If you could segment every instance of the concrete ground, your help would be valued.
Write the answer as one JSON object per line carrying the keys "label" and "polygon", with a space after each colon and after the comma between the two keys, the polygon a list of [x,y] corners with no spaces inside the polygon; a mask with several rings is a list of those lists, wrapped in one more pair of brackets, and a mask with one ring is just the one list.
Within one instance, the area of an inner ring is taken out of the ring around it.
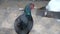
{"label": "concrete ground", "polygon": [[[26,3],[29,3],[27,2],[17,2],[14,1],[10,2],[6,2],[0,5],[0,34],[16,34],[16,32],[14,30],[14,22],[17,17],[23,13],[23,11],[19,11],[20,6],[21,7],[25,7],[24,6],[24,3],[26,4]],[[52,18],[42,17],[40,15],[36,15],[36,11],[35,8],[32,12],[33,20],[34,20],[34,24],[32,29],[30,33],[31,34],[60,34],[60,22],[57,22],[56,19]],[[36,2],[35,1],[35,5],[39,7],[45,6],[47,3],[48,2],[38,2],[40,3]],[[37,4],[39,5],[36,5]]]}

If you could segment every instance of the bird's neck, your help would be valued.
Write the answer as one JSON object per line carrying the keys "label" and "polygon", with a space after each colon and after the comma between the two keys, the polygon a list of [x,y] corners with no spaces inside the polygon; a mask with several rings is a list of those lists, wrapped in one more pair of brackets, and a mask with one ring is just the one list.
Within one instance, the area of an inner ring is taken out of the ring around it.
{"label": "bird's neck", "polygon": [[31,10],[27,9],[29,10],[24,11],[25,15],[27,15],[31,16]]}
{"label": "bird's neck", "polygon": [[25,14],[26,17],[29,18],[33,15],[30,14]]}
{"label": "bird's neck", "polygon": [[24,13],[27,15],[31,16],[31,8],[28,6],[26,6],[24,10]]}
{"label": "bird's neck", "polygon": [[26,15],[26,16],[28,20],[32,20],[32,16],[30,15]]}
{"label": "bird's neck", "polygon": [[24,12],[26,16],[28,19],[31,18],[32,14],[31,16],[31,10],[28,10]]}

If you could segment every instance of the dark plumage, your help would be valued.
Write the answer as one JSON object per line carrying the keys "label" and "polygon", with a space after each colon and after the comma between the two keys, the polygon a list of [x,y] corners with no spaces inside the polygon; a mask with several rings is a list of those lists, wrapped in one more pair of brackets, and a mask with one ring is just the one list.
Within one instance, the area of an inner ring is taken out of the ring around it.
{"label": "dark plumage", "polygon": [[29,34],[29,33],[31,30],[33,26],[33,19],[31,15],[31,7],[30,6],[32,5],[34,7],[32,3],[31,3],[27,5],[24,10],[24,13],[21,15],[15,20],[14,27],[17,34]]}

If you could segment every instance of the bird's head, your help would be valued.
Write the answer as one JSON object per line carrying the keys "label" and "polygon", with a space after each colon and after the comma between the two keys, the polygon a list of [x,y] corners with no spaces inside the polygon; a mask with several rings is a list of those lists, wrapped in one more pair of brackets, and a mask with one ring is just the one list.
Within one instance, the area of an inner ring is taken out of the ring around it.
{"label": "bird's head", "polygon": [[34,4],[32,3],[30,3],[30,8],[31,10],[34,9]]}
{"label": "bird's head", "polygon": [[34,9],[34,4],[32,3],[30,3],[26,5],[24,11],[25,14],[27,15],[31,15],[31,10]]}

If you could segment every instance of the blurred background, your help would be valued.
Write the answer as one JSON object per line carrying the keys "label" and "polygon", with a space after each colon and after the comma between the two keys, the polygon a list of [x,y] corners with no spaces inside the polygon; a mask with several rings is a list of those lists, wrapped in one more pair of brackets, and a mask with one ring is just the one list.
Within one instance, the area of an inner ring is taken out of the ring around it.
{"label": "blurred background", "polygon": [[[27,3],[32,2],[34,3],[36,7],[40,8],[46,6],[49,2],[51,0],[0,0],[0,34],[16,34],[15,30],[14,29],[14,22],[17,17],[23,13],[23,11],[20,11],[19,8],[24,8]],[[44,17],[44,13],[46,10],[40,10],[41,9],[37,10],[39,9],[35,9],[32,11],[33,21],[34,19],[34,24],[32,29],[30,33],[31,34],[60,34],[60,22],[56,21],[56,20],[57,19],[53,18]],[[40,11],[44,11],[42,12]]]}

